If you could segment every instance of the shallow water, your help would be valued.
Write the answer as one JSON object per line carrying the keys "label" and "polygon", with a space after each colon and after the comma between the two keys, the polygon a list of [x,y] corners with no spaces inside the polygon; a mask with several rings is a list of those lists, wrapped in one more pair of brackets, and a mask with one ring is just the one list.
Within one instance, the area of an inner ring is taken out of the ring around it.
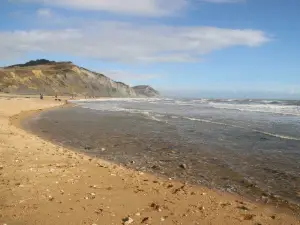
{"label": "shallow water", "polygon": [[49,139],[99,157],[126,165],[130,167],[184,180],[191,182],[245,195],[258,200],[284,204],[288,201],[295,204],[300,204],[300,114],[298,114],[298,102],[292,101],[234,100],[200,100],[142,99],[109,100],[93,102],[79,102],[77,107],[48,111],[26,122],[25,127]]}

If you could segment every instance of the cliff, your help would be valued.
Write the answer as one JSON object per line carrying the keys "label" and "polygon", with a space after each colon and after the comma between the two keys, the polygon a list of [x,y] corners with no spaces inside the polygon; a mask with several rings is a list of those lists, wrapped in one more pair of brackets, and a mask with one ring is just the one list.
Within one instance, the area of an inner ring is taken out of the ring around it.
{"label": "cliff", "polygon": [[142,97],[159,97],[160,95],[160,93],[151,87],[147,85],[139,85],[141,86],[137,86],[133,87],[134,90],[137,94],[138,95]]}
{"label": "cliff", "polygon": [[114,81],[102,74],[90,71],[84,68],[76,66],[70,62],[57,62],[45,60],[37,60],[22,64],[14,65],[0,69],[0,92],[19,94],[37,94],[42,93],[46,95],[70,95],[92,97],[145,97],[144,95],[140,95],[131,87],[123,83]]}

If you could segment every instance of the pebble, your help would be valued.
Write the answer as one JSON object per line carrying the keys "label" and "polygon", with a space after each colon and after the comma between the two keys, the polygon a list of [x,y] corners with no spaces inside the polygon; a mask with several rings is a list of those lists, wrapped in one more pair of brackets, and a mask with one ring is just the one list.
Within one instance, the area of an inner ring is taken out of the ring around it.
{"label": "pebble", "polygon": [[153,165],[151,168],[155,170],[160,170],[160,167],[157,165]]}
{"label": "pebble", "polygon": [[236,208],[247,211],[250,209],[245,206],[239,206]]}
{"label": "pebble", "polygon": [[149,221],[149,217],[147,217],[143,218],[144,219],[140,222],[142,223],[145,223]]}
{"label": "pebble", "polygon": [[50,195],[49,194],[48,199],[49,201],[53,201],[54,199],[54,197]]}
{"label": "pebble", "polygon": [[179,167],[183,169],[187,169],[187,165],[185,164],[180,164]]}
{"label": "pebble", "polygon": [[242,219],[247,220],[254,220],[252,219],[256,216],[252,214],[248,214],[244,215],[244,218]]}
{"label": "pebble", "polygon": [[134,215],[139,216],[142,214],[138,212]]}
{"label": "pebble", "polygon": [[93,199],[97,196],[96,195],[95,193],[90,193],[91,199]]}
{"label": "pebble", "polygon": [[157,204],[156,203],[152,203],[150,206],[154,209],[160,212],[162,211],[161,207]]}
{"label": "pebble", "polygon": [[1,170],[5,167],[3,165],[0,165],[0,170]]}
{"label": "pebble", "polygon": [[133,223],[134,220],[130,217],[127,217],[123,219],[123,224],[126,225]]}
{"label": "pebble", "polygon": [[106,149],[105,148],[101,148],[101,151],[106,151]]}

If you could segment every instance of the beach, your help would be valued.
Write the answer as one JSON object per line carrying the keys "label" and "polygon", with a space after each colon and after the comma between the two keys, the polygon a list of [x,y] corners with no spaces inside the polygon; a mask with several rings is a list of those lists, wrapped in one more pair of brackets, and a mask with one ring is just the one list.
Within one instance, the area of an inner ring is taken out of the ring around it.
{"label": "beach", "polygon": [[[51,98],[44,99],[15,97],[4,96],[0,98],[0,223],[9,225],[14,224],[128,224],[258,224],[300,224],[299,218],[288,211],[273,206],[251,201],[247,198],[198,185],[194,185],[168,177],[152,175],[144,171],[124,166],[92,155],[77,151],[71,147],[56,144],[34,134],[19,128],[29,118],[46,109],[63,106],[63,102],[58,102]],[[101,148],[104,152],[110,149],[104,144]],[[181,165],[183,171],[189,165]],[[87,151],[91,146],[83,146]],[[129,159],[129,163],[134,164],[133,160]]]}

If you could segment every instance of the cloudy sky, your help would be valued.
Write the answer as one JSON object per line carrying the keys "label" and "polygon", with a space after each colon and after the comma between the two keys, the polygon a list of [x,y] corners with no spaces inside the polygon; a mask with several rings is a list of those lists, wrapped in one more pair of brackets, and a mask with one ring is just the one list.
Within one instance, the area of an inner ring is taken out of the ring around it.
{"label": "cloudy sky", "polygon": [[300,25],[300,0],[0,0],[0,66],[24,62],[31,59],[42,58],[71,61],[77,64],[99,72],[103,72],[114,79],[133,85],[140,84],[149,84],[167,94],[196,96],[204,95],[219,96],[223,94],[247,97],[251,95],[260,96],[283,96],[300,97],[300,67],[299,63],[300,53]]}

